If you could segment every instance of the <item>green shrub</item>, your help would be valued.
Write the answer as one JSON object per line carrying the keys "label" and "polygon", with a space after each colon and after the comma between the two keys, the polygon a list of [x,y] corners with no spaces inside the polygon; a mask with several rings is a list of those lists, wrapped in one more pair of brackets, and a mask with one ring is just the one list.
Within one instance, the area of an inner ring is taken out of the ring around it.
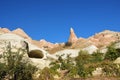
{"label": "green shrub", "polygon": [[[71,58],[69,54],[66,59],[63,59],[62,56],[64,55],[59,56],[57,61],[51,63],[50,65],[50,69],[48,69],[51,74],[47,76],[58,74],[59,74],[60,71],[65,71],[63,70],[67,71],[65,72],[63,77],[62,78],[63,80],[66,79],[64,80],[69,80],[71,78],[75,78],[77,75],[77,79],[79,74],[79,77],[84,78],[92,77],[92,72],[98,68],[98,67],[102,68],[103,72],[103,75],[106,76],[112,76],[119,77],[120,75],[120,65],[118,64],[114,64],[113,61],[114,60],[118,57],[120,56],[119,53],[120,55],[120,49],[116,49],[112,46],[109,46],[108,49],[107,53],[105,55],[102,53],[100,53],[100,51],[95,52],[92,54],[88,54],[88,52],[86,51],[80,51],[78,56],[74,58]],[[47,75],[46,71],[44,74],[45,75]],[[42,79],[44,80],[47,78]],[[59,71],[59,72],[57,71],[58,69]]]}
{"label": "green shrub", "polygon": [[104,57],[103,53],[99,52],[101,51],[96,51],[98,52],[93,52],[95,53],[91,54],[92,55],[91,62],[95,62],[94,63],[103,61]]}
{"label": "green shrub", "polygon": [[63,70],[70,70],[71,67],[75,65],[74,64],[71,57],[69,56],[71,55],[67,55],[67,59],[63,59],[62,56],[59,56],[58,60],[60,65],[60,69]]}
{"label": "green shrub", "polygon": [[103,75],[105,76],[114,77],[119,77],[120,75],[120,64],[115,64],[112,62],[109,61],[105,61],[101,63],[101,67],[103,71]]}
{"label": "green shrub", "polygon": [[34,72],[38,69],[36,67],[31,65],[32,64],[29,64],[27,60],[25,61],[23,61],[23,56],[24,58],[26,53],[27,54],[26,50],[22,49],[18,49],[18,51],[16,52],[12,52],[11,49],[11,45],[8,45],[5,51],[6,52],[4,52],[2,57],[4,58],[5,63],[0,63],[0,78],[1,80],[5,78],[5,77],[9,80],[34,80],[32,78],[32,74],[34,74]]}
{"label": "green shrub", "polygon": [[43,58],[44,56],[42,51],[38,50],[33,50],[28,53],[28,54],[30,58]]}
{"label": "green shrub", "polygon": [[5,63],[0,63],[0,80],[4,78],[5,78],[5,77],[7,73],[6,74],[6,70],[5,65],[6,67]]}
{"label": "green shrub", "polygon": [[[85,78],[90,76],[92,76],[92,73],[96,69],[96,65],[93,64],[97,64],[95,63],[96,61],[94,62],[95,59],[96,59],[96,57],[98,57],[100,55],[99,53],[97,54],[97,53],[95,53],[91,55],[91,54],[88,54],[88,52],[85,51],[80,51],[78,56],[75,58],[76,64],[78,70],[77,71],[78,71],[78,74],[80,77]],[[98,60],[98,61],[100,61]],[[99,54],[99,55],[98,54]]]}
{"label": "green shrub", "polygon": [[105,55],[105,60],[109,60],[112,61],[119,57],[120,57],[120,53],[115,49],[113,45],[110,45],[108,48],[108,50],[106,54]]}
{"label": "green shrub", "polygon": [[77,72],[78,70],[77,74],[80,75],[78,76],[83,78],[90,77],[92,76],[92,72],[96,69],[96,66],[93,64],[87,65],[89,64],[78,64],[76,65],[77,67]]}
{"label": "green shrub", "polygon": [[53,61],[50,65],[51,67],[49,68],[53,71],[54,69],[54,73],[55,73],[59,76],[60,76],[58,72],[57,73],[58,68],[61,72],[62,71],[66,70],[67,72],[65,77],[64,75],[65,79],[67,77],[75,77],[73,76],[77,75],[77,67],[75,67],[75,65],[74,60],[69,56],[71,55],[67,55],[67,59],[63,59],[62,57],[63,55],[59,56],[58,55],[58,60],[54,62]]}
{"label": "green shrub", "polygon": [[67,75],[67,77],[72,78],[76,77],[78,74],[78,67],[76,66],[71,66],[69,71]]}
{"label": "green shrub", "polygon": [[50,68],[51,72],[53,75],[57,75],[60,76],[60,75],[57,70],[60,69],[60,64],[55,61],[56,62],[51,62],[50,64]]}
{"label": "green shrub", "polygon": [[46,67],[42,70],[41,70],[39,78],[39,80],[54,80],[53,74],[52,73],[50,69]]}
{"label": "green shrub", "polygon": [[75,59],[77,64],[81,64],[82,65],[90,62],[91,57],[90,53],[89,55],[87,51],[80,51],[79,54]]}

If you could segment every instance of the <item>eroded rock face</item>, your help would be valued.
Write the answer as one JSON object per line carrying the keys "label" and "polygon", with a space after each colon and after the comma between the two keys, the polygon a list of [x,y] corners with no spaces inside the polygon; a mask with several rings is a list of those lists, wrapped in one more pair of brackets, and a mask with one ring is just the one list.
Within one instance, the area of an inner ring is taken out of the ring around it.
{"label": "eroded rock face", "polygon": [[11,31],[9,29],[5,28],[0,28],[0,34],[9,33]]}
{"label": "eroded rock face", "polygon": [[82,49],[82,50],[86,51],[90,54],[92,54],[92,53],[97,51],[98,48],[96,46],[92,45],[91,45],[87,47]]}
{"label": "eroded rock face", "polygon": [[42,47],[47,48],[53,48],[54,46],[55,45],[51,43],[46,41],[46,40],[43,39],[39,41],[39,43]]}
{"label": "eroded rock face", "polygon": [[[0,56],[1,54],[0,62],[4,63],[8,63],[6,62],[5,62],[4,58],[1,56],[5,53],[3,52],[8,52],[10,48],[10,50],[11,52],[16,53],[17,53],[20,48],[21,50],[20,49],[19,54],[23,53],[23,52],[23,48],[25,50],[26,48],[26,44],[24,42],[23,38],[22,38],[17,35],[10,33],[4,33],[6,34],[1,34],[0,37]],[[26,53],[23,55],[23,59],[25,62],[28,58],[28,57],[27,53]],[[28,52],[26,51],[24,51],[24,52]]]}
{"label": "eroded rock face", "polygon": [[26,47],[26,45],[24,43],[24,39],[21,37],[20,37],[17,35],[9,33],[5,33],[5,34],[0,35],[0,49],[6,48],[9,44],[11,47],[12,48],[17,48],[17,49],[21,48],[25,49]]}
{"label": "eroded rock face", "polygon": [[16,34],[24,38],[25,39],[27,39],[30,43],[32,39],[21,29],[19,28],[17,29],[12,31],[12,33]]}
{"label": "eroded rock face", "polygon": [[70,34],[68,42],[73,43],[77,41],[78,39],[75,33],[74,32],[74,31],[71,27],[70,32]]}
{"label": "eroded rock face", "polygon": [[97,46],[99,48],[106,46],[107,46],[112,42],[114,42],[120,40],[120,32],[116,32],[107,30],[104,31],[99,33],[94,35],[95,36],[93,36],[87,39],[91,41],[93,45]]}
{"label": "eroded rock face", "polygon": [[[120,32],[117,32],[106,30],[102,32],[96,34],[86,39],[82,38],[77,38],[77,37],[73,29],[71,27],[70,32],[70,36],[68,42],[72,43],[71,49],[72,48],[76,48],[74,49],[79,48],[84,48],[91,45],[94,45],[98,48],[100,48],[108,46],[111,42],[116,42],[114,41],[120,40]],[[0,34],[10,33],[18,35],[25,39],[30,43],[36,46],[45,50],[52,50],[57,47],[59,48],[61,46],[60,42],[59,44],[54,44],[49,42],[45,40],[44,39],[39,41],[35,40],[31,40],[33,39],[29,37],[23,30],[19,28],[15,30],[11,31],[9,29],[5,28],[0,28]]]}
{"label": "eroded rock face", "polygon": [[65,59],[66,59],[69,54],[71,56],[69,57],[75,58],[73,57],[77,57],[80,51],[80,49],[64,49],[66,50],[62,50],[57,52],[53,54],[56,58],[57,60],[59,55],[60,57],[62,54],[62,58]]}
{"label": "eroded rock face", "polygon": [[10,32],[10,30],[6,28],[0,28],[0,31],[6,33]]}
{"label": "eroded rock face", "polygon": [[[7,46],[11,46],[11,51],[13,52],[17,52],[19,48],[20,50],[21,48],[27,50],[26,48],[29,48],[27,52],[26,50],[26,52],[23,59],[25,60],[23,61],[29,61],[30,63],[31,64],[35,66],[38,66],[39,69],[43,68],[49,65],[50,61],[49,58],[52,58],[53,60],[53,58],[49,53],[42,49],[30,43],[28,42],[30,41],[28,41],[20,36],[19,36],[15,34],[9,33],[4,33],[6,34],[1,34],[0,37],[0,55],[4,53],[3,52],[7,49]],[[33,51],[36,50],[37,50],[37,53],[33,52],[31,53],[34,54],[31,59],[29,56],[29,52]],[[0,58],[0,62],[3,62],[4,61],[3,58]],[[37,55],[35,54],[40,55],[40,58],[39,58],[34,55]],[[38,52],[39,51],[41,52]],[[42,55],[42,58],[41,56]]]}

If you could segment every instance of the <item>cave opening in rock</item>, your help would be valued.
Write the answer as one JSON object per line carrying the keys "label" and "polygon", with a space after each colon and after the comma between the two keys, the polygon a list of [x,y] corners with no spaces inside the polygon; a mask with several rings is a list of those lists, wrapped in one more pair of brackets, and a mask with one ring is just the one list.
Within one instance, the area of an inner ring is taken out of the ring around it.
{"label": "cave opening in rock", "polygon": [[28,54],[29,57],[32,58],[38,58],[42,59],[44,56],[43,52],[40,50],[36,50],[38,49],[34,50],[31,50]]}

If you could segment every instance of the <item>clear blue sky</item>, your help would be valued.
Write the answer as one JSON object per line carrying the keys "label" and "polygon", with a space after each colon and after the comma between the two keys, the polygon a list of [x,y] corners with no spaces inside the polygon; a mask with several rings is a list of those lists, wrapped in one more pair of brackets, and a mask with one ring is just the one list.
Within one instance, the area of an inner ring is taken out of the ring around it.
{"label": "clear blue sky", "polygon": [[70,27],[73,27],[78,37],[82,37],[86,38],[93,35],[93,34],[104,30],[107,29],[115,31],[120,31],[120,0],[0,0],[0,27],[5,27],[11,29],[9,30],[13,30],[19,27],[20,28],[21,28],[30,36],[34,39],[36,40],[45,39],[48,41],[53,42],[66,42],[69,36],[69,31]]}

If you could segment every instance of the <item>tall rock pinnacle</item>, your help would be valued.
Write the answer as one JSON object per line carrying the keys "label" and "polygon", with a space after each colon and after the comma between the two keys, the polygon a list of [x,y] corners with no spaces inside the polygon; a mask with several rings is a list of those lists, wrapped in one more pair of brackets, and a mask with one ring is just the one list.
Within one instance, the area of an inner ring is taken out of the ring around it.
{"label": "tall rock pinnacle", "polygon": [[78,39],[75,33],[74,32],[73,28],[70,28],[70,34],[68,42],[72,43],[77,41]]}

